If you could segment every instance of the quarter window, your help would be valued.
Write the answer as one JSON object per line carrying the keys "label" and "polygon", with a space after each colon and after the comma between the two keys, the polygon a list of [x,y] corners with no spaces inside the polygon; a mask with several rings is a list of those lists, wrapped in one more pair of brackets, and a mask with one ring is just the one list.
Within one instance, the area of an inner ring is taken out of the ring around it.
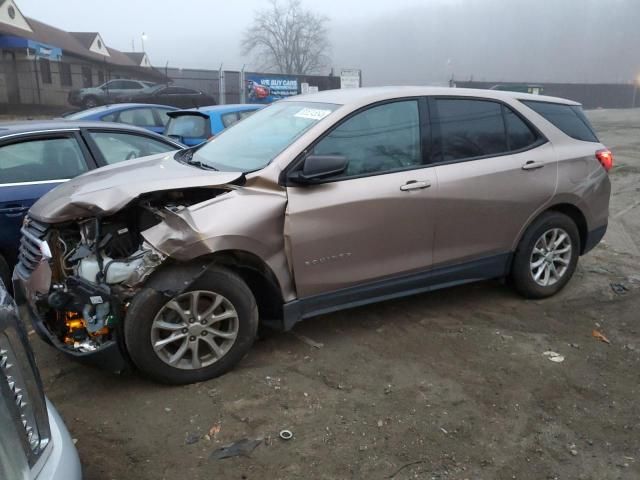
{"label": "quarter window", "polygon": [[599,142],[592,128],[581,107],[577,106],[535,101],[521,101],[526,105],[542,116],[556,127],[569,136],[575,139],[590,142]]}
{"label": "quarter window", "polygon": [[346,171],[341,177],[375,174],[414,167],[422,164],[418,101],[412,100],[385,104],[373,107],[352,117],[333,130],[315,146],[313,153],[317,155],[340,155],[346,157],[348,163]]}
{"label": "quarter window", "polygon": [[88,170],[81,150],[75,138],[57,138],[26,141],[0,147],[0,184],[68,179],[72,178]]}

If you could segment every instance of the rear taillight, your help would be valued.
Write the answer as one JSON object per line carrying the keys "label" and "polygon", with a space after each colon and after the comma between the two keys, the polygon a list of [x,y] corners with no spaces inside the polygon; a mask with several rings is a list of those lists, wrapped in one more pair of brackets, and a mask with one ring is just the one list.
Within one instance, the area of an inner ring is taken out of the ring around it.
{"label": "rear taillight", "polygon": [[606,149],[601,149],[596,152],[596,157],[605,170],[605,171],[609,172],[613,166],[614,158],[613,154],[610,150]]}

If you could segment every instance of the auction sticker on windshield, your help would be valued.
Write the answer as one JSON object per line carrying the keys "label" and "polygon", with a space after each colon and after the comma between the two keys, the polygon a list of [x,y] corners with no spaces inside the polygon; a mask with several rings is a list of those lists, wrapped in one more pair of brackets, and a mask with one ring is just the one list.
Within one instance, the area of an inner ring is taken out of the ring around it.
{"label": "auction sticker on windshield", "polygon": [[308,119],[317,121],[321,120],[331,113],[331,110],[320,109],[308,108],[304,108],[294,115],[295,117]]}

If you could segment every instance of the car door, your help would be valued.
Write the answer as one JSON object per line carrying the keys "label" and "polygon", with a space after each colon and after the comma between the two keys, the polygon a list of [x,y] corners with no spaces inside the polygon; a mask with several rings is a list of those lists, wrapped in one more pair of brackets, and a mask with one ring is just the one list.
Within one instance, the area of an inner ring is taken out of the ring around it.
{"label": "car door", "polygon": [[390,277],[399,277],[426,270],[431,266],[434,220],[433,204],[437,189],[437,180],[433,170],[425,165],[426,100],[404,99],[397,101],[373,105],[353,115],[339,124],[309,149],[313,155],[338,155],[346,157],[349,165],[343,173],[320,184],[287,187],[288,203],[285,221],[285,230],[298,297],[308,297]]}
{"label": "car door", "polygon": [[48,191],[65,181],[83,173],[95,166],[89,152],[82,146],[76,133],[60,133],[36,134],[14,138],[0,143],[0,233],[0,253],[8,258],[10,262],[14,262],[19,240],[22,220],[31,205]]}
{"label": "car door", "polygon": [[434,158],[438,180],[439,192],[435,210],[437,216],[434,249],[434,266],[459,263],[482,258],[506,259],[521,230],[529,220],[551,197],[555,191],[557,178],[557,163],[552,146],[535,127],[508,105],[490,100],[459,97],[430,98],[434,139]]}
{"label": "car door", "polygon": [[101,166],[109,165],[123,161],[161,153],[170,152],[181,148],[173,142],[152,136],[131,132],[126,132],[113,130],[91,129],[84,129],[82,133],[97,162]]}

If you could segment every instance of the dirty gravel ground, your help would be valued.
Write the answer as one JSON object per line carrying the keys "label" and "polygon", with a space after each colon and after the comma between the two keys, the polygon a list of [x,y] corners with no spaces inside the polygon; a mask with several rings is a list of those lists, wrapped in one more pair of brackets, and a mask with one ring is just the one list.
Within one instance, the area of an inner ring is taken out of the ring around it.
{"label": "dirty gravel ground", "polygon": [[[575,278],[560,295],[545,301],[524,301],[497,281],[461,287],[324,316],[298,325],[292,334],[278,334],[258,342],[239,368],[220,379],[180,388],[156,385],[131,374],[117,376],[76,364],[33,338],[47,393],[60,410],[76,439],[87,479],[400,479],[640,479],[640,324],[640,109],[633,111],[597,111],[589,113],[603,141],[616,152],[617,165],[611,175],[614,187],[611,224],[605,243],[581,261]],[[264,438],[250,456],[211,461],[208,456],[219,447],[243,438]],[[566,357],[563,363],[554,363],[541,354],[550,349]],[[596,328],[611,340],[610,346],[591,337]],[[278,432],[287,427],[295,436],[286,442],[278,438]],[[615,294],[609,284],[622,283],[629,291]],[[322,344],[319,349],[304,342],[300,335]]]}

